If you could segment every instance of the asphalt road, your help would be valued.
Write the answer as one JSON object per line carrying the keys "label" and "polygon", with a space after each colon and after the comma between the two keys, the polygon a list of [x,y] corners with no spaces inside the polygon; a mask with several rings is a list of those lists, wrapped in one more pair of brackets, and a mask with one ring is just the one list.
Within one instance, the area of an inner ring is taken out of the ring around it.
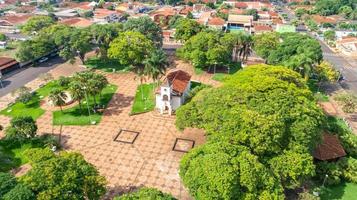
{"label": "asphalt road", "polygon": [[35,67],[29,67],[25,69],[19,70],[16,71],[9,75],[5,75],[5,78],[2,79],[2,83],[3,87],[2,89],[0,85],[0,97],[4,96],[12,91],[17,89],[37,78],[40,74],[45,73],[56,67],[64,62],[60,57],[54,57],[56,58],[52,58],[45,62]]}
{"label": "asphalt road", "polygon": [[337,70],[338,69],[341,72],[345,80],[340,83],[340,84],[344,89],[349,90],[357,94],[357,60],[352,58],[345,58],[345,57],[335,53],[323,42],[319,40],[323,53],[324,59],[333,64]]}

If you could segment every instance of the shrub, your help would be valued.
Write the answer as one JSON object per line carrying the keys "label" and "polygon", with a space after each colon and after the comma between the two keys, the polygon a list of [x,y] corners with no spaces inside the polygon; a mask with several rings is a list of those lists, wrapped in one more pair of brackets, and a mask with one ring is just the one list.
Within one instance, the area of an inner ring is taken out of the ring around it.
{"label": "shrub", "polygon": [[18,98],[17,96],[16,101],[24,103],[26,103],[30,101],[33,95],[31,92],[30,88],[28,88],[24,86],[20,88],[14,92],[18,94]]}
{"label": "shrub", "polygon": [[12,174],[8,173],[6,173],[0,172],[0,199],[2,199],[3,195],[7,193],[9,191],[16,186],[16,179]]}
{"label": "shrub", "polygon": [[60,76],[58,80],[58,84],[59,86],[67,88],[71,80],[71,78],[69,77]]}
{"label": "shrub", "polygon": [[35,137],[37,130],[37,126],[35,122],[32,117],[26,116],[24,117],[17,117],[13,118],[10,122],[10,127],[7,128],[5,132],[6,133],[6,137],[11,138],[19,139],[20,140],[28,138],[31,138]]}
{"label": "shrub", "polygon": [[31,200],[35,199],[35,196],[33,192],[27,187],[22,184],[17,184],[14,188],[4,195],[3,200]]}
{"label": "shrub", "polygon": [[25,151],[24,154],[29,160],[30,164],[34,164],[39,163],[46,160],[53,158],[54,156],[53,152],[48,148],[43,148],[45,149],[39,148],[33,148]]}
{"label": "shrub", "polygon": [[169,194],[165,193],[162,192],[154,188],[142,188],[137,191],[132,193],[122,195],[122,196],[114,198],[116,200],[131,200],[135,199],[140,200],[175,200],[175,198]]}

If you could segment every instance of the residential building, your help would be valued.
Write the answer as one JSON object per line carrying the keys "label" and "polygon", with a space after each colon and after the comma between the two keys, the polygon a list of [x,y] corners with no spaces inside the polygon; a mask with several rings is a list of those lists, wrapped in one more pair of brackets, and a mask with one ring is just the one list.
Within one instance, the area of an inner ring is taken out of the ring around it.
{"label": "residential building", "polygon": [[19,27],[27,22],[32,15],[26,14],[17,14],[13,15],[7,15],[0,17],[0,32],[5,33],[15,33],[20,32],[20,31]]}
{"label": "residential building", "polygon": [[7,57],[0,57],[0,72],[1,74],[5,74],[9,72],[19,68],[20,66],[19,61],[18,63],[15,59]]}
{"label": "residential building", "polygon": [[213,18],[209,18],[208,21],[206,25],[211,28],[219,30],[223,30],[224,29],[225,21],[224,19],[217,17],[211,17]]}
{"label": "residential building", "polygon": [[250,34],[252,33],[253,17],[254,16],[244,15],[237,15],[229,14],[226,27],[227,27],[227,30],[232,31],[245,31],[249,33]]}
{"label": "residential building", "polygon": [[266,25],[255,25],[253,29],[255,35],[256,34],[260,34],[268,32],[272,32],[273,30],[274,29],[270,26]]}
{"label": "residential building", "polygon": [[93,24],[93,21],[91,21],[87,19],[79,17],[77,17],[75,18],[64,19],[59,22],[59,23],[74,27],[81,28],[89,27],[89,26]]}
{"label": "residential building", "polygon": [[277,24],[276,29],[275,28],[276,32],[283,33],[296,32],[296,27],[294,25],[282,24]]}
{"label": "residential building", "polygon": [[162,115],[166,113],[170,115],[178,108],[183,104],[190,90],[191,84],[191,75],[186,72],[182,70],[176,70],[167,74],[166,78],[156,92],[156,107]]}

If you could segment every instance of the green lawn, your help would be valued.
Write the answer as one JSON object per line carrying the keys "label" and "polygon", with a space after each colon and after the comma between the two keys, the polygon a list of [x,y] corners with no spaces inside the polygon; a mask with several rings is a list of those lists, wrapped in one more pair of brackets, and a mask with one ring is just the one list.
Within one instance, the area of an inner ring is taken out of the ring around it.
{"label": "green lawn", "polygon": [[[88,103],[90,110],[90,114],[89,116],[88,109],[86,101],[82,102],[82,108],[81,110],[79,105],[77,105],[71,108],[65,109],[64,108],[63,112],[59,110],[53,112],[53,124],[56,125],[90,125],[92,121],[95,121],[97,125],[101,120],[102,114],[101,112],[94,113],[93,111],[94,101],[92,97],[93,96],[88,96]],[[99,105],[105,106],[106,107],[109,102],[112,98],[117,89],[117,85],[108,85],[107,87],[103,89],[101,96],[101,99],[99,95],[98,95],[96,99],[97,99],[97,104],[99,101]]]}
{"label": "green lawn", "polygon": [[44,97],[48,96],[51,90],[55,87],[59,87],[56,81],[51,81],[43,87],[38,89],[33,96],[30,101],[26,103],[18,102],[12,105],[1,111],[0,110],[0,114],[5,115],[11,117],[26,116],[30,116],[35,120],[41,116],[45,111],[40,106],[40,102]]}
{"label": "green lawn", "polygon": [[351,183],[346,183],[344,182],[338,185],[329,187],[325,189],[324,190],[321,195],[321,200],[356,200],[357,198],[357,184]]}
{"label": "green lawn", "polygon": [[87,60],[85,64],[87,67],[96,69],[101,70],[107,72],[114,72],[115,69],[115,72],[127,72],[129,71],[129,67],[128,66],[124,66],[119,63],[119,61],[112,59],[110,59],[104,60],[97,57],[92,57]]}
{"label": "green lawn", "polygon": [[0,140],[0,172],[6,172],[12,169],[20,166],[27,163],[29,160],[24,154],[24,153],[27,149],[36,148],[41,148],[45,147],[48,142],[53,139],[48,139],[52,136],[45,136],[41,137],[38,137],[34,139],[30,139],[21,144],[22,143],[12,141],[8,141],[4,139]]}
{"label": "green lawn", "polygon": [[230,75],[235,73],[242,68],[241,66],[241,62],[236,62],[238,63],[233,63],[228,67],[230,67],[229,72],[230,73],[215,73],[212,77],[212,79],[220,82],[224,81],[226,77],[230,76]]}
{"label": "green lawn", "polygon": [[150,83],[152,84],[143,84],[138,86],[134,101],[134,105],[133,103],[131,114],[138,114],[147,112],[152,111],[155,107],[155,97],[154,92],[155,86],[154,88],[155,83]]}

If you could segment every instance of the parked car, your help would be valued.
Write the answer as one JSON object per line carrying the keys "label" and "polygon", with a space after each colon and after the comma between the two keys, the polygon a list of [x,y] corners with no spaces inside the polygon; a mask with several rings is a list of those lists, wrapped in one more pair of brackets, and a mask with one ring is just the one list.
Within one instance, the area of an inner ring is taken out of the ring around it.
{"label": "parked car", "polygon": [[43,57],[37,61],[40,63],[42,63],[47,61],[48,59],[48,57]]}

